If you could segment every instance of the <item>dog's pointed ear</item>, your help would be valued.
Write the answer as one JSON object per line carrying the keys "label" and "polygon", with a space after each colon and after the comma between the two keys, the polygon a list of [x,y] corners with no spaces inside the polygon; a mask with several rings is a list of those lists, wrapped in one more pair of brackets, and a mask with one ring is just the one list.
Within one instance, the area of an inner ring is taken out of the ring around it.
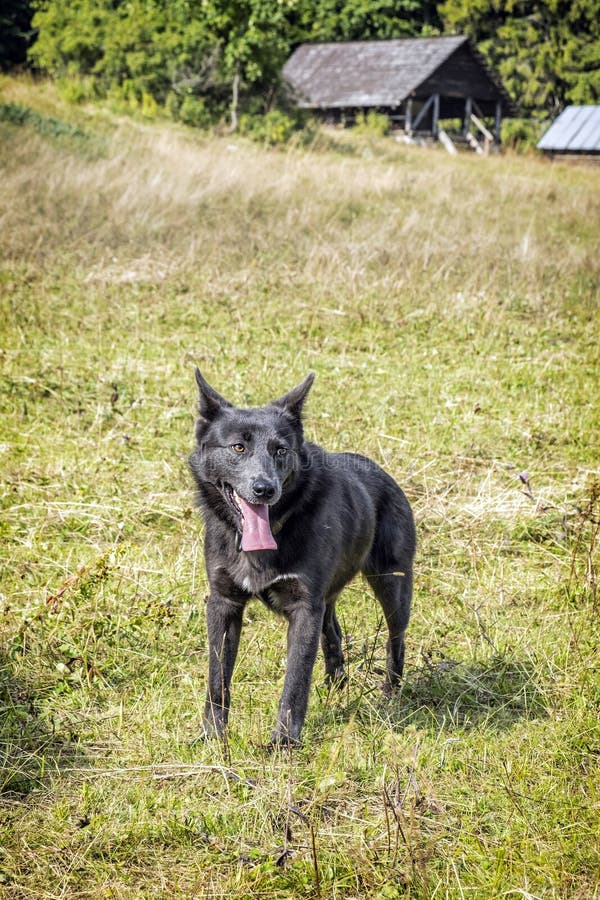
{"label": "dog's pointed ear", "polygon": [[302,382],[281,397],[271,403],[270,405],[283,409],[296,419],[301,421],[303,406],[309,392],[315,377],[315,373],[311,372]]}
{"label": "dog's pointed ear", "polygon": [[223,397],[205,380],[197,366],[194,373],[199,390],[199,409],[200,417],[207,421],[211,421],[222,408],[229,407],[233,405]]}

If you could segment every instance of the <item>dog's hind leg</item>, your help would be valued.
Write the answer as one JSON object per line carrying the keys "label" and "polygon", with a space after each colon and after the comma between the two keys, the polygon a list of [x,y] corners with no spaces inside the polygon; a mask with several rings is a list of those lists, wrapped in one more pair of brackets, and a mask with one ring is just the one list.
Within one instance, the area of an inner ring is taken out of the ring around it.
{"label": "dog's hind leg", "polygon": [[392,690],[403,674],[405,649],[404,635],[409,622],[412,598],[413,578],[413,563],[416,546],[415,527],[410,505],[398,487],[388,493],[387,501],[379,516],[372,546],[362,570],[373,590],[383,610],[389,633],[387,645],[387,690]]}
{"label": "dog's hind leg", "polygon": [[326,605],[324,616],[321,637],[321,646],[325,660],[326,680],[329,684],[342,685],[345,679],[345,663],[342,648],[342,632],[335,611],[335,598]]}
{"label": "dog's hind leg", "polygon": [[389,633],[387,644],[387,689],[391,690],[397,684],[403,673],[405,649],[405,642],[404,635],[409,622],[412,594],[412,567],[405,564],[402,572],[386,572],[379,574],[365,571],[365,575],[382,607],[386,621]]}

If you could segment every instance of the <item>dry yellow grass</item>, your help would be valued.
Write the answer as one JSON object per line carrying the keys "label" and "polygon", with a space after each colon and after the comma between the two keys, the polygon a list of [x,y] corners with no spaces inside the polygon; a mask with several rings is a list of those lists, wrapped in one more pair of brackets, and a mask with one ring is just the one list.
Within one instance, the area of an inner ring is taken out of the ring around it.
{"label": "dry yellow grass", "polygon": [[[451,159],[441,151],[410,150],[403,147],[336,136],[331,139],[345,146],[345,155],[294,150],[267,153],[242,139],[207,140],[171,126],[156,127],[124,122],[106,137],[100,156],[63,152],[63,148],[36,135],[5,148],[8,177],[1,201],[6,243],[3,251],[21,260],[29,254],[80,253],[119,277],[114,263],[143,272],[145,258],[171,272],[192,267],[212,273],[232,261],[238,277],[253,277],[253,262],[260,253],[289,265],[291,276],[309,283],[327,281],[344,292],[360,290],[365,281],[381,292],[415,291],[416,283],[426,281],[435,305],[440,286],[456,288],[453,299],[459,314],[466,303],[477,304],[516,278],[539,290],[545,289],[550,271],[554,280],[596,266],[593,249],[581,233],[582,224],[598,222],[598,171],[578,172],[528,159]],[[85,120],[93,128],[94,117]]]}

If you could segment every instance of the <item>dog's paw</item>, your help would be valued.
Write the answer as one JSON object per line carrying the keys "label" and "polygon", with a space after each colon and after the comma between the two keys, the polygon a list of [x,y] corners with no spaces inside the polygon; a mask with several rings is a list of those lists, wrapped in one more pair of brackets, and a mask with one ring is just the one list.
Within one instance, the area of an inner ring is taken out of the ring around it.
{"label": "dog's paw", "polygon": [[383,695],[385,699],[390,699],[394,696],[398,689],[400,684],[398,678],[392,682],[387,677],[381,686],[381,690]]}
{"label": "dog's paw", "polygon": [[206,742],[217,739],[224,740],[226,739],[226,726],[214,723],[213,721],[205,721],[202,724],[202,729],[198,739],[199,742]]}
{"label": "dog's paw", "polygon": [[347,673],[343,667],[339,667],[332,673],[327,673],[324,683],[324,687],[328,690],[340,690],[348,684],[348,677]]}
{"label": "dog's paw", "polygon": [[293,738],[288,735],[290,734],[281,734],[277,732],[274,732],[270,740],[266,746],[266,748],[270,753],[280,749],[291,750],[300,746],[301,742],[299,738]]}

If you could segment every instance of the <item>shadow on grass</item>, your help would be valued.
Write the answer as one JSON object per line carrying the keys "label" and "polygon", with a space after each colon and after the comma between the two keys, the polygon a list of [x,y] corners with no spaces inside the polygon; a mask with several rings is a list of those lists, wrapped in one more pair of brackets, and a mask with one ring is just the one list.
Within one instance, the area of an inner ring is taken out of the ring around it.
{"label": "shadow on grass", "polygon": [[397,693],[381,711],[395,726],[404,727],[409,723],[422,727],[471,729],[483,725],[497,729],[508,728],[518,720],[544,717],[547,713],[547,698],[538,682],[534,668],[530,662],[497,654],[486,661],[466,663],[445,659],[435,663],[428,659],[423,666],[407,672],[406,678]]}
{"label": "shadow on grass", "polygon": [[32,791],[42,786],[46,774],[68,766],[81,763],[84,756],[78,744],[67,735],[58,734],[52,725],[41,717],[38,707],[38,692],[35,686],[15,676],[12,660],[0,651],[0,796],[25,797]]}
{"label": "shadow on grass", "polygon": [[347,719],[353,716],[372,724],[374,715],[397,731],[411,725],[425,729],[471,730],[482,726],[499,730],[509,728],[519,720],[545,717],[548,713],[548,698],[540,684],[534,667],[530,662],[503,655],[496,655],[484,660],[467,663],[445,658],[435,661],[426,657],[422,666],[407,669],[404,679],[391,698],[386,697],[382,689],[384,670],[376,666],[356,671],[347,692],[343,689],[336,700],[333,692],[320,694],[324,707],[320,718],[322,727],[331,714]]}

